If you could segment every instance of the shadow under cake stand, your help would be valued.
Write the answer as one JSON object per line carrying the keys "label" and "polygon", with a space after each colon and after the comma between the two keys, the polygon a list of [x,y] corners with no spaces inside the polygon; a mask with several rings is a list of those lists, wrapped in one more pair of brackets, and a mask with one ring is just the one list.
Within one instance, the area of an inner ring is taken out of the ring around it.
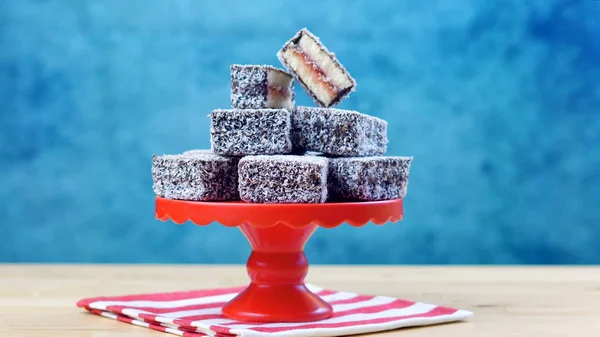
{"label": "shadow under cake stand", "polygon": [[170,220],[178,224],[190,221],[198,225],[207,225],[216,222],[228,227],[239,227],[251,245],[252,252],[247,262],[247,271],[251,281],[250,285],[223,307],[222,313],[225,317],[236,320],[260,322],[305,322],[322,320],[331,317],[333,313],[331,305],[309,290],[303,282],[308,270],[308,262],[304,252],[304,246],[317,227],[334,228],[346,222],[355,227],[361,227],[371,222],[381,225],[390,221],[395,222],[402,220],[403,210],[402,199],[368,202],[356,202],[309,204],[255,204],[237,201],[231,202],[204,202],[173,200],[157,197],[155,201],[155,217],[162,221]]}

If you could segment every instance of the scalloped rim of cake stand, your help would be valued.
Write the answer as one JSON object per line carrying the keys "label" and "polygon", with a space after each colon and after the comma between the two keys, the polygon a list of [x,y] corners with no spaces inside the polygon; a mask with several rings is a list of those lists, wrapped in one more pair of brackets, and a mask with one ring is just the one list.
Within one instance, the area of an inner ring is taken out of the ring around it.
{"label": "scalloped rim of cake stand", "polygon": [[397,222],[403,219],[403,199],[361,202],[332,202],[316,204],[268,204],[248,203],[241,201],[220,201],[210,202],[177,200],[155,197],[155,217],[162,221],[170,220],[177,224],[182,224],[189,221],[197,225],[204,226],[216,222],[228,227],[236,227],[242,224],[249,224],[255,227],[266,228],[281,224],[294,228],[302,228],[315,224],[327,228],[333,228],[346,223],[355,227],[361,227],[371,222],[377,225],[382,225],[388,222]]}

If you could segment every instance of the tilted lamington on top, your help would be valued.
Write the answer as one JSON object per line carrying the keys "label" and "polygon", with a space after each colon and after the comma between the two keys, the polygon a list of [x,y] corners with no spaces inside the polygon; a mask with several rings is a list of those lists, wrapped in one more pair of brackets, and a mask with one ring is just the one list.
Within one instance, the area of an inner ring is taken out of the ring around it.
{"label": "tilted lamington on top", "polygon": [[321,43],[320,39],[304,28],[288,41],[284,45],[277,55],[280,61],[292,74],[315,102],[320,106],[325,107],[330,107],[336,105],[356,89],[356,81],[352,78],[348,72],[332,53]]}

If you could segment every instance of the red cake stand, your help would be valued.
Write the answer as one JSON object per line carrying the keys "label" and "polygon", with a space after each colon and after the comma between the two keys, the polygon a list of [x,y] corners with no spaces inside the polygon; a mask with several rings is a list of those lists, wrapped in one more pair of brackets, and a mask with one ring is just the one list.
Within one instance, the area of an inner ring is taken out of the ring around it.
{"label": "red cake stand", "polygon": [[329,318],[332,314],[332,307],[318,296],[308,290],[304,283],[304,279],[308,271],[308,262],[304,253],[304,246],[317,227],[333,228],[345,223],[359,228],[370,222],[381,225],[390,221],[396,222],[402,219],[403,211],[402,199],[385,201],[312,204],[254,204],[242,202],[203,202],[183,201],[157,198],[155,205],[155,217],[163,221],[171,220],[179,225],[189,220],[198,225],[206,225],[216,222],[228,227],[239,227],[248,240],[252,248],[252,252],[247,262],[247,269],[251,282],[248,287],[224,306],[222,310],[223,315],[234,320],[261,322],[303,322],[316,321]]}

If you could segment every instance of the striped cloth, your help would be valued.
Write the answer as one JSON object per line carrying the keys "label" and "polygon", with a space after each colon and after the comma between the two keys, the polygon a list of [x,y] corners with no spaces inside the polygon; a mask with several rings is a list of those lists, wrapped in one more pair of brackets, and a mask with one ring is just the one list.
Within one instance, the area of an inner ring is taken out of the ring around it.
{"label": "striped cloth", "polygon": [[80,300],[77,305],[97,315],[140,326],[185,337],[213,336],[220,337],[242,336],[247,337],[282,336],[342,336],[381,331],[413,326],[429,325],[462,320],[472,316],[471,312],[462,310],[382,296],[369,296],[348,292],[328,290],[307,284],[310,290],[319,295],[333,306],[334,314],[332,318],[316,322],[298,323],[253,323],[231,320],[221,316],[221,307],[240,292],[245,287],[227,288],[182,292],[92,298]]}

